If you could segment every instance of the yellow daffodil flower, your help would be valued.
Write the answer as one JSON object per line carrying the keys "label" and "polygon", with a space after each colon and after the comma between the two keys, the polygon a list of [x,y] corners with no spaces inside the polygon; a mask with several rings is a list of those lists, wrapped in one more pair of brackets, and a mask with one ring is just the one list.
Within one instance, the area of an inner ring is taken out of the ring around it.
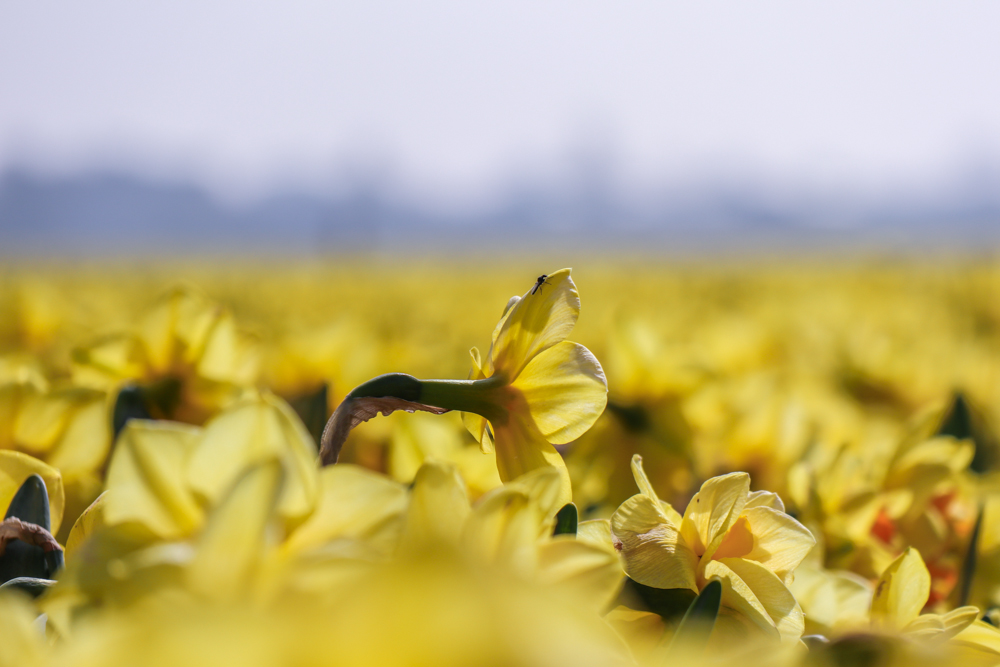
{"label": "yellow daffodil flower", "polygon": [[395,410],[423,410],[440,414],[452,409],[465,413],[466,425],[487,453],[495,450],[500,480],[507,482],[536,469],[550,467],[559,470],[562,478],[560,498],[564,504],[572,500],[571,483],[565,462],[553,445],[571,442],[592,426],[607,404],[607,383],[599,363],[586,347],[565,340],[579,318],[580,300],[568,268],[543,278],[521,297],[512,297],[494,331],[490,350],[484,362],[475,348],[471,351],[473,367],[468,380],[420,380],[405,374],[386,374],[352,389],[331,418],[321,438],[321,458],[325,464],[335,463],[350,428],[380,413],[388,414]]}
{"label": "yellow daffodil flower", "polygon": [[660,589],[684,588],[697,592],[711,579],[720,579],[723,584],[722,607],[727,615],[782,640],[797,641],[803,632],[804,622],[801,608],[787,586],[795,569],[816,542],[809,531],[785,513],[781,500],[773,492],[749,492],[750,477],[745,473],[732,473],[707,480],[691,500],[682,516],[667,503],[660,501],[642,469],[641,458],[632,459],[637,484],[642,492],[625,501],[612,517],[611,528],[616,547],[622,555],[625,572],[638,583]]}
{"label": "yellow daffodil flower", "polygon": [[520,297],[512,298],[495,330],[489,352],[484,361],[475,347],[471,351],[473,366],[469,380],[481,382],[485,390],[481,398],[487,406],[480,414],[466,413],[466,425],[485,451],[495,451],[501,479],[506,482],[541,467],[550,466],[560,470],[563,477],[562,499],[567,503],[573,498],[565,462],[552,445],[571,442],[589,429],[604,410],[607,402],[607,384],[601,365],[586,347],[565,340],[576,323],[580,310],[579,295],[567,268],[554,273]]}

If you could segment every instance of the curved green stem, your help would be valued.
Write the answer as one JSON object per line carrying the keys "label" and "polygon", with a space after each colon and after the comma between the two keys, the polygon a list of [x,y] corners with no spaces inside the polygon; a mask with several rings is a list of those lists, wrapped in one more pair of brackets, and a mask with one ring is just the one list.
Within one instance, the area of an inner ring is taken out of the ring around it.
{"label": "curved green stem", "polygon": [[376,397],[392,397],[449,410],[475,413],[491,421],[502,423],[506,421],[506,410],[497,391],[508,384],[503,376],[496,376],[479,380],[421,380],[407,374],[399,373],[391,373],[376,377],[360,385],[350,392],[345,399]]}
{"label": "curved green stem", "polygon": [[508,415],[503,393],[508,384],[504,375],[476,380],[421,380],[403,373],[391,373],[374,378],[358,386],[348,394],[327,422],[320,439],[320,460],[324,466],[337,462],[340,450],[352,428],[380,413],[387,414],[400,409],[409,411],[422,410],[439,414],[453,410],[478,414],[496,424],[506,423]]}

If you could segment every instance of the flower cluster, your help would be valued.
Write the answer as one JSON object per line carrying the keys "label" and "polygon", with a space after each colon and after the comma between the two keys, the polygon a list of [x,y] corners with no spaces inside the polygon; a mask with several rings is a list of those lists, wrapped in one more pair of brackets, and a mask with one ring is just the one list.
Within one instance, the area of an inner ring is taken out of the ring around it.
{"label": "flower cluster", "polygon": [[[1000,664],[1000,444],[998,386],[1000,379],[1000,269],[989,266],[925,272],[909,267],[744,270],[739,279],[705,270],[593,269],[594,303],[582,321],[580,296],[568,268],[520,282],[525,291],[505,302],[495,291],[507,276],[391,267],[359,286],[350,267],[270,270],[273,278],[251,296],[243,268],[199,269],[189,277],[215,294],[163,285],[155,268],[126,282],[112,270],[43,274],[17,269],[0,299],[0,658],[0,665],[273,664],[718,664],[740,660],[751,666]],[[472,347],[470,372],[461,352],[495,325],[484,354]]]}

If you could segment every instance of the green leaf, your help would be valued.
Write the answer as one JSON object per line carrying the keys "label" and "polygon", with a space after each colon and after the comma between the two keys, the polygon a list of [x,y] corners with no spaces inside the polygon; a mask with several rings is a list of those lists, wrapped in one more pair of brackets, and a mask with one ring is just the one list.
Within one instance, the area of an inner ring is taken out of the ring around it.
{"label": "green leaf", "polygon": [[47,530],[51,530],[50,511],[46,486],[42,478],[36,474],[31,474],[22,484],[11,501],[4,518],[14,518],[43,527]]}
{"label": "green leaf", "polygon": [[658,614],[665,620],[675,622],[683,616],[696,598],[695,592],[688,589],[660,589],[644,585],[626,577],[626,581],[617,603],[633,609],[643,610]]}
{"label": "green leaf", "polygon": [[712,580],[705,586],[686,611],[672,639],[671,646],[682,644],[689,649],[701,649],[706,645],[713,629],[721,606],[722,584],[717,580]]}
{"label": "green leaf", "polygon": [[556,515],[556,524],[552,535],[570,534],[576,535],[578,526],[578,512],[576,506],[572,503],[568,503],[561,508]]}
{"label": "green leaf", "polygon": [[50,587],[56,583],[56,580],[31,577],[17,577],[0,584],[0,590],[6,591],[11,590],[19,590],[24,592],[33,598],[36,598],[43,594]]}
{"label": "green leaf", "polygon": [[[58,550],[47,552],[40,547],[17,540],[13,540],[7,544],[5,552],[0,558],[0,583],[22,577],[50,579],[64,566],[64,553]],[[40,476],[33,474],[24,481],[12,500],[5,515],[5,519],[16,518],[27,523],[32,523],[47,530],[51,529],[49,501],[45,484]]]}

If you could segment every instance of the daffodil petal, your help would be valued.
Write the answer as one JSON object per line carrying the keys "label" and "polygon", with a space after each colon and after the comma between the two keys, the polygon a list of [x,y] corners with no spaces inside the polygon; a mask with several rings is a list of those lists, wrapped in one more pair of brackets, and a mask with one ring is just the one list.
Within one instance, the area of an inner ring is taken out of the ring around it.
{"label": "daffodil petal", "polygon": [[246,593],[266,545],[265,539],[266,529],[279,498],[283,478],[282,467],[277,458],[249,468],[241,475],[209,517],[205,530],[199,539],[194,558],[186,573],[187,584],[195,593],[214,599],[232,599]]}
{"label": "daffodil petal", "polygon": [[610,520],[606,519],[596,519],[580,522],[577,529],[577,539],[592,545],[597,546],[616,553],[614,549]]}
{"label": "daffodil petal", "polygon": [[616,597],[624,582],[618,557],[613,552],[575,539],[571,535],[558,537],[542,545],[539,550],[538,577],[543,583],[558,584],[578,594],[583,604],[590,604],[596,612],[606,609]]}
{"label": "daffodil petal", "polygon": [[192,488],[211,501],[219,498],[249,466],[276,458],[282,462],[287,481],[283,489],[278,511],[285,517],[293,521],[301,520],[312,510],[317,492],[316,469],[316,445],[298,417],[285,402],[272,395],[265,393],[234,406],[217,416],[206,424],[200,444],[192,456],[188,468],[188,479]]}
{"label": "daffodil petal", "polygon": [[439,548],[444,545],[456,545],[470,509],[465,483],[454,466],[430,460],[420,467],[414,480],[410,504],[406,513],[405,526],[400,548],[412,550],[423,548]]}
{"label": "daffodil petal", "polygon": [[550,443],[561,444],[573,441],[589,429],[605,409],[607,402],[607,382],[599,362],[587,348],[576,343],[563,341],[541,352],[527,364],[512,386],[524,395],[532,417],[539,429]]}
{"label": "daffodil petal", "polygon": [[952,641],[952,645],[958,645],[979,651],[991,653],[995,656],[1000,655],[1000,630],[992,625],[981,620],[976,620],[958,633]]}
{"label": "daffodil petal", "polygon": [[743,510],[747,510],[756,507],[767,507],[781,512],[785,512],[785,507],[783,502],[779,496],[775,493],[767,491],[754,491],[749,494]]}
{"label": "daffodil petal", "polygon": [[681,528],[684,537],[697,554],[709,558],[739,517],[746,503],[749,492],[750,476],[742,471],[712,478],[705,482],[689,503],[685,511]]}
{"label": "daffodil petal", "polygon": [[79,475],[98,470],[102,467],[111,447],[112,437],[105,396],[101,395],[93,398],[78,408],[69,421],[59,443],[48,459],[52,466],[60,470],[67,480]]}
{"label": "daffodil petal", "polygon": [[545,518],[540,509],[525,490],[504,486],[488,493],[482,498],[464,527],[461,541],[466,551],[482,564],[501,564],[514,571],[526,576],[535,572],[537,567],[537,545]]}
{"label": "daffodil petal", "polygon": [[567,468],[562,457],[537,429],[530,417],[522,411],[511,411],[509,421],[503,425],[495,425],[494,436],[498,471],[502,481],[510,482],[527,473],[542,468],[550,467],[558,470],[561,478],[561,491],[558,499],[560,506],[572,501],[572,489]]}
{"label": "daffodil petal", "polygon": [[641,492],[658,502],[660,507],[663,512],[675,527],[680,527],[682,524],[682,517],[670,504],[665,501],[660,500],[656,492],[644,470],[641,456],[635,453],[631,460],[631,468],[635,481]]}
{"label": "daffodil petal", "polygon": [[142,524],[161,538],[178,538],[189,534],[202,524],[203,513],[193,494],[184,483],[184,471],[189,458],[196,448],[201,432],[198,428],[171,422],[131,420],[120,434],[109,465],[107,480],[107,496],[103,503],[104,520],[109,526],[132,521]]}
{"label": "daffodil petal", "polygon": [[685,588],[697,591],[695,570],[697,563],[697,558],[680,533],[677,527],[669,522],[656,501],[643,494],[637,494],[624,502],[613,515],[611,521],[611,531],[615,541],[615,547],[622,554],[626,575],[641,584],[662,589]]}
{"label": "daffodil petal", "polygon": [[877,582],[871,608],[872,622],[897,629],[902,628],[919,616],[928,599],[931,581],[930,575],[918,551],[908,547],[883,573]]}
{"label": "daffodil petal", "polygon": [[579,318],[580,304],[579,295],[570,276],[570,269],[562,269],[548,276],[547,282],[532,294],[530,290],[510,307],[503,319],[491,347],[490,358],[493,367],[491,375],[503,374],[511,381],[515,380],[528,362],[541,352],[566,339]]}
{"label": "daffodil petal", "polygon": [[319,472],[319,492],[315,511],[290,535],[283,548],[289,553],[314,549],[337,540],[361,540],[377,553],[388,555],[395,546],[403,524],[403,515],[407,507],[408,495],[405,486],[385,476],[351,464],[322,467]]}
{"label": "daffodil petal", "polygon": [[656,502],[660,501],[659,497],[645,473],[642,461],[642,457],[638,454],[633,454],[630,464],[631,470],[636,483],[641,492],[651,498]]}
{"label": "daffodil petal", "polygon": [[[800,606],[789,589],[771,570],[759,563],[745,558],[726,558],[712,563],[721,563],[743,583],[767,614],[768,621],[774,626],[784,641],[798,641],[804,629],[804,616]],[[741,590],[744,595],[745,590],[736,585],[735,580],[730,577],[727,581],[734,586],[733,591]],[[721,570],[713,567],[712,572],[716,577]],[[706,578],[711,578],[709,568],[706,566]],[[727,599],[724,591],[723,602]]]}
{"label": "daffodil petal", "polygon": [[92,533],[106,525],[104,514],[104,506],[107,496],[106,490],[79,516],[73,525],[66,542],[65,549],[67,559],[72,559],[78,550]]}
{"label": "daffodil petal", "polygon": [[747,519],[753,538],[753,548],[744,558],[759,562],[785,581],[815,545],[816,541],[811,532],[793,518],[783,512],[764,506],[758,506],[744,511],[743,516]]}

